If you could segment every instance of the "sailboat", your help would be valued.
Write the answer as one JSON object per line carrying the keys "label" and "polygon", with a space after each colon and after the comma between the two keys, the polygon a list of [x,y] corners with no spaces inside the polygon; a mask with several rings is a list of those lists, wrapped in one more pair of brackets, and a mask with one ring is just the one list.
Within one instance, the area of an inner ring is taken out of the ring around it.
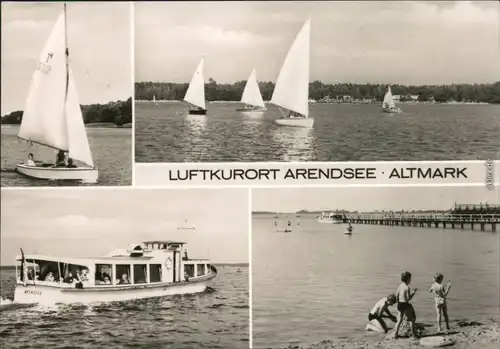
{"label": "sailboat", "polygon": [[156,99],[154,94],[153,97],[153,104],[156,105]]}
{"label": "sailboat", "polygon": [[[25,175],[36,178],[54,180],[79,180],[92,183],[97,182],[98,172],[93,161],[71,68],[69,62],[66,5],[64,3],[64,9],[57,21],[43,49],[33,76],[27,99],[19,132],[18,137],[22,139],[58,150],[58,157],[59,163],[34,162],[31,158],[24,163],[16,165],[16,171]],[[87,166],[79,166],[73,165],[73,160],[77,160]],[[64,162],[65,153],[68,153],[68,164]]]}
{"label": "sailboat", "polygon": [[242,95],[241,102],[245,104],[244,108],[236,109],[242,114],[248,116],[262,116],[267,109],[266,108],[259,88],[256,76],[256,71],[257,70],[253,69],[248,79],[246,84]]}
{"label": "sailboat", "polygon": [[204,56],[202,56],[199,64],[193,76],[185,95],[184,100],[190,104],[189,115],[206,115],[205,88],[203,71],[204,63]]}
{"label": "sailboat", "polygon": [[402,109],[397,108],[393,99],[391,89],[388,85],[388,89],[384,97],[382,108],[383,112],[388,113],[400,113]]}
{"label": "sailboat", "polygon": [[[309,117],[309,77],[310,55],[310,19],[308,19],[303,26],[301,30],[297,35],[286,57],[276,82],[276,85],[270,102],[279,107],[282,117],[275,121],[277,125],[287,126],[311,128],[313,127],[314,120]],[[287,109],[288,113],[283,112],[282,108]]]}

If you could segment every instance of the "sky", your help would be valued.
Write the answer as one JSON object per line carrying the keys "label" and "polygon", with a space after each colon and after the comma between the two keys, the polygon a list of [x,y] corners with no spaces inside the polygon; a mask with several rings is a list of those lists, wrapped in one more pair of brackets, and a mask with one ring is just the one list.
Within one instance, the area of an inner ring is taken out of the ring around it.
{"label": "sky", "polygon": [[[131,244],[149,240],[178,240],[187,242],[188,253],[191,258],[208,258],[214,263],[248,263],[249,235],[249,220],[248,191],[244,189],[171,189],[91,188],[53,188],[45,189],[2,190],[0,265],[14,265],[15,257],[20,254],[20,247],[27,253],[35,253],[65,257],[90,257],[103,256],[115,249],[124,248]],[[188,225],[194,225],[196,230],[176,230],[180,226],[186,226],[185,219]]]}
{"label": "sky", "polygon": [[[132,67],[133,52],[132,45],[132,5],[125,3],[78,3],[68,2],[67,7],[68,39],[71,64],[75,77],[76,86],[81,104],[104,103],[114,100],[122,100],[131,97],[133,92]],[[1,73],[1,116],[16,110],[23,110],[31,80],[38,58],[63,7],[62,2],[41,2],[35,3],[13,2],[9,3],[1,2],[1,48],[2,52]]]}
{"label": "sky", "polygon": [[427,1],[305,2],[179,2],[135,3],[135,74],[138,81],[189,82],[202,55],[205,54],[205,79],[212,77],[218,82],[229,83],[247,79],[252,69],[256,69],[259,81],[275,81],[288,50],[306,19],[311,15],[311,81],[320,80],[327,83],[348,82],[356,83],[415,84],[484,83],[500,81],[500,3],[496,1],[431,2]]}
{"label": "sky", "polygon": [[320,188],[286,188],[252,189],[252,211],[295,212],[305,208],[309,211],[316,211],[342,209],[350,211],[371,212],[377,210],[448,210],[455,204],[475,204],[484,203],[500,205],[500,188],[491,191],[484,187],[446,187],[366,187]]}

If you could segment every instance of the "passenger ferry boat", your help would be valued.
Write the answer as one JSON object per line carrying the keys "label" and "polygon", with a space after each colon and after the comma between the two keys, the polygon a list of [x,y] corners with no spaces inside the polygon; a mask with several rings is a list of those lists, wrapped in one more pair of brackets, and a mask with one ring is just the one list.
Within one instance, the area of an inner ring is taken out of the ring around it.
{"label": "passenger ferry boat", "polygon": [[165,241],[147,241],[140,244],[135,244],[126,249],[121,249],[110,252],[107,256],[95,258],[67,258],[30,254],[25,254],[21,249],[21,256],[17,257],[16,273],[17,279],[14,299],[14,303],[85,303],[118,301],[203,292],[217,275],[217,269],[206,259],[189,259],[184,248],[185,242]]}
{"label": "passenger ferry boat", "polygon": [[340,213],[334,213],[332,212],[328,213],[322,212],[321,216],[317,216],[317,220],[319,223],[338,224],[342,224],[344,221],[344,215]]}

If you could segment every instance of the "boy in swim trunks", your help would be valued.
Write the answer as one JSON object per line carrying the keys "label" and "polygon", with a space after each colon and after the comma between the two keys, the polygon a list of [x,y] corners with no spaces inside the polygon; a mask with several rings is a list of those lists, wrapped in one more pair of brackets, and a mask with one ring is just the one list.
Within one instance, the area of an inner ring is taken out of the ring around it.
{"label": "boy in swim trunks", "polygon": [[451,287],[451,283],[445,286],[442,283],[444,277],[441,273],[437,273],[434,278],[434,282],[431,286],[428,292],[432,292],[434,294],[436,313],[437,311],[437,322],[438,332],[442,332],[441,325],[441,320],[443,316],[445,321],[446,326],[446,330],[449,330],[449,323],[448,319],[446,298],[449,291]]}
{"label": "boy in swim trunks", "polygon": [[[397,320],[395,316],[391,314],[388,308],[396,303],[396,297],[394,294],[390,294],[390,295],[379,300],[372,309],[368,315],[368,319],[370,324],[371,324],[380,330],[383,330],[384,334],[388,332],[388,328],[383,319],[384,316],[390,319],[394,322]],[[384,315],[384,311],[386,314],[388,315]]]}
{"label": "boy in swim trunks", "polygon": [[395,329],[395,338],[398,338],[398,332],[402,322],[404,315],[411,324],[412,333],[414,337],[417,337],[415,325],[416,317],[415,311],[411,303],[409,303],[415,294],[417,290],[417,288],[412,292],[409,286],[411,282],[411,273],[406,271],[401,274],[401,283],[398,288],[396,292],[397,306],[398,312],[398,318]]}

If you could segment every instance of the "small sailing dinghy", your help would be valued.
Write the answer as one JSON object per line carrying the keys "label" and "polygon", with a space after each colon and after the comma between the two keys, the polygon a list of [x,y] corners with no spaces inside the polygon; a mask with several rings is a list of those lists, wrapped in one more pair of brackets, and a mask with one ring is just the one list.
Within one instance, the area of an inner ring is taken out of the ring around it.
{"label": "small sailing dinghy", "polygon": [[390,86],[388,86],[388,89],[384,97],[382,108],[383,112],[388,113],[400,113],[401,109],[396,107],[393,98]]}
{"label": "small sailing dinghy", "polygon": [[184,100],[185,101],[190,104],[189,115],[206,115],[205,87],[204,80],[203,70],[204,64],[204,56],[202,56],[199,64],[193,76],[185,95]]}
{"label": "small sailing dinghy", "polygon": [[253,69],[250,76],[247,81],[242,95],[241,102],[245,104],[244,108],[237,109],[242,115],[258,117],[262,116],[267,109],[266,108],[259,88],[256,76],[256,71],[257,70]]}
{"label": "small sailing dinghy", "polygon": [[153,104],[156,105],[156,99],[154,94],[153,97]]}
{"label": "small sailing dinghy", "polygon": [[[28,162],[16,165],[16,171],[30,177],[52,180],[80,180],[84,182],[95,183],[98,178],[98,171],[94,165],[81,111],[72,71],[69,64],[66,4],[64,4],[64,9],[57,21],[43,49],[33,76],[18,136],[22,139],[59,150],[59,154],[68,153],[68,165],[64,161],[64,156],[59,163],[34,162],[31,158]],[[73,165],[73,160],[77,160],[88,166],[79,166]]]}
{"label": "small sailing dinghy", "polygon": [[[296,37],[286,57],[278,77],[272,97],[271,102],[279,107],[282,117],[275,121],[277,125],[286,126],[312,128],[314,121],[309,115],[309,77],[310,55],[310,19],[308,19]],[[288,109],[286,114],[281,108]]]}

